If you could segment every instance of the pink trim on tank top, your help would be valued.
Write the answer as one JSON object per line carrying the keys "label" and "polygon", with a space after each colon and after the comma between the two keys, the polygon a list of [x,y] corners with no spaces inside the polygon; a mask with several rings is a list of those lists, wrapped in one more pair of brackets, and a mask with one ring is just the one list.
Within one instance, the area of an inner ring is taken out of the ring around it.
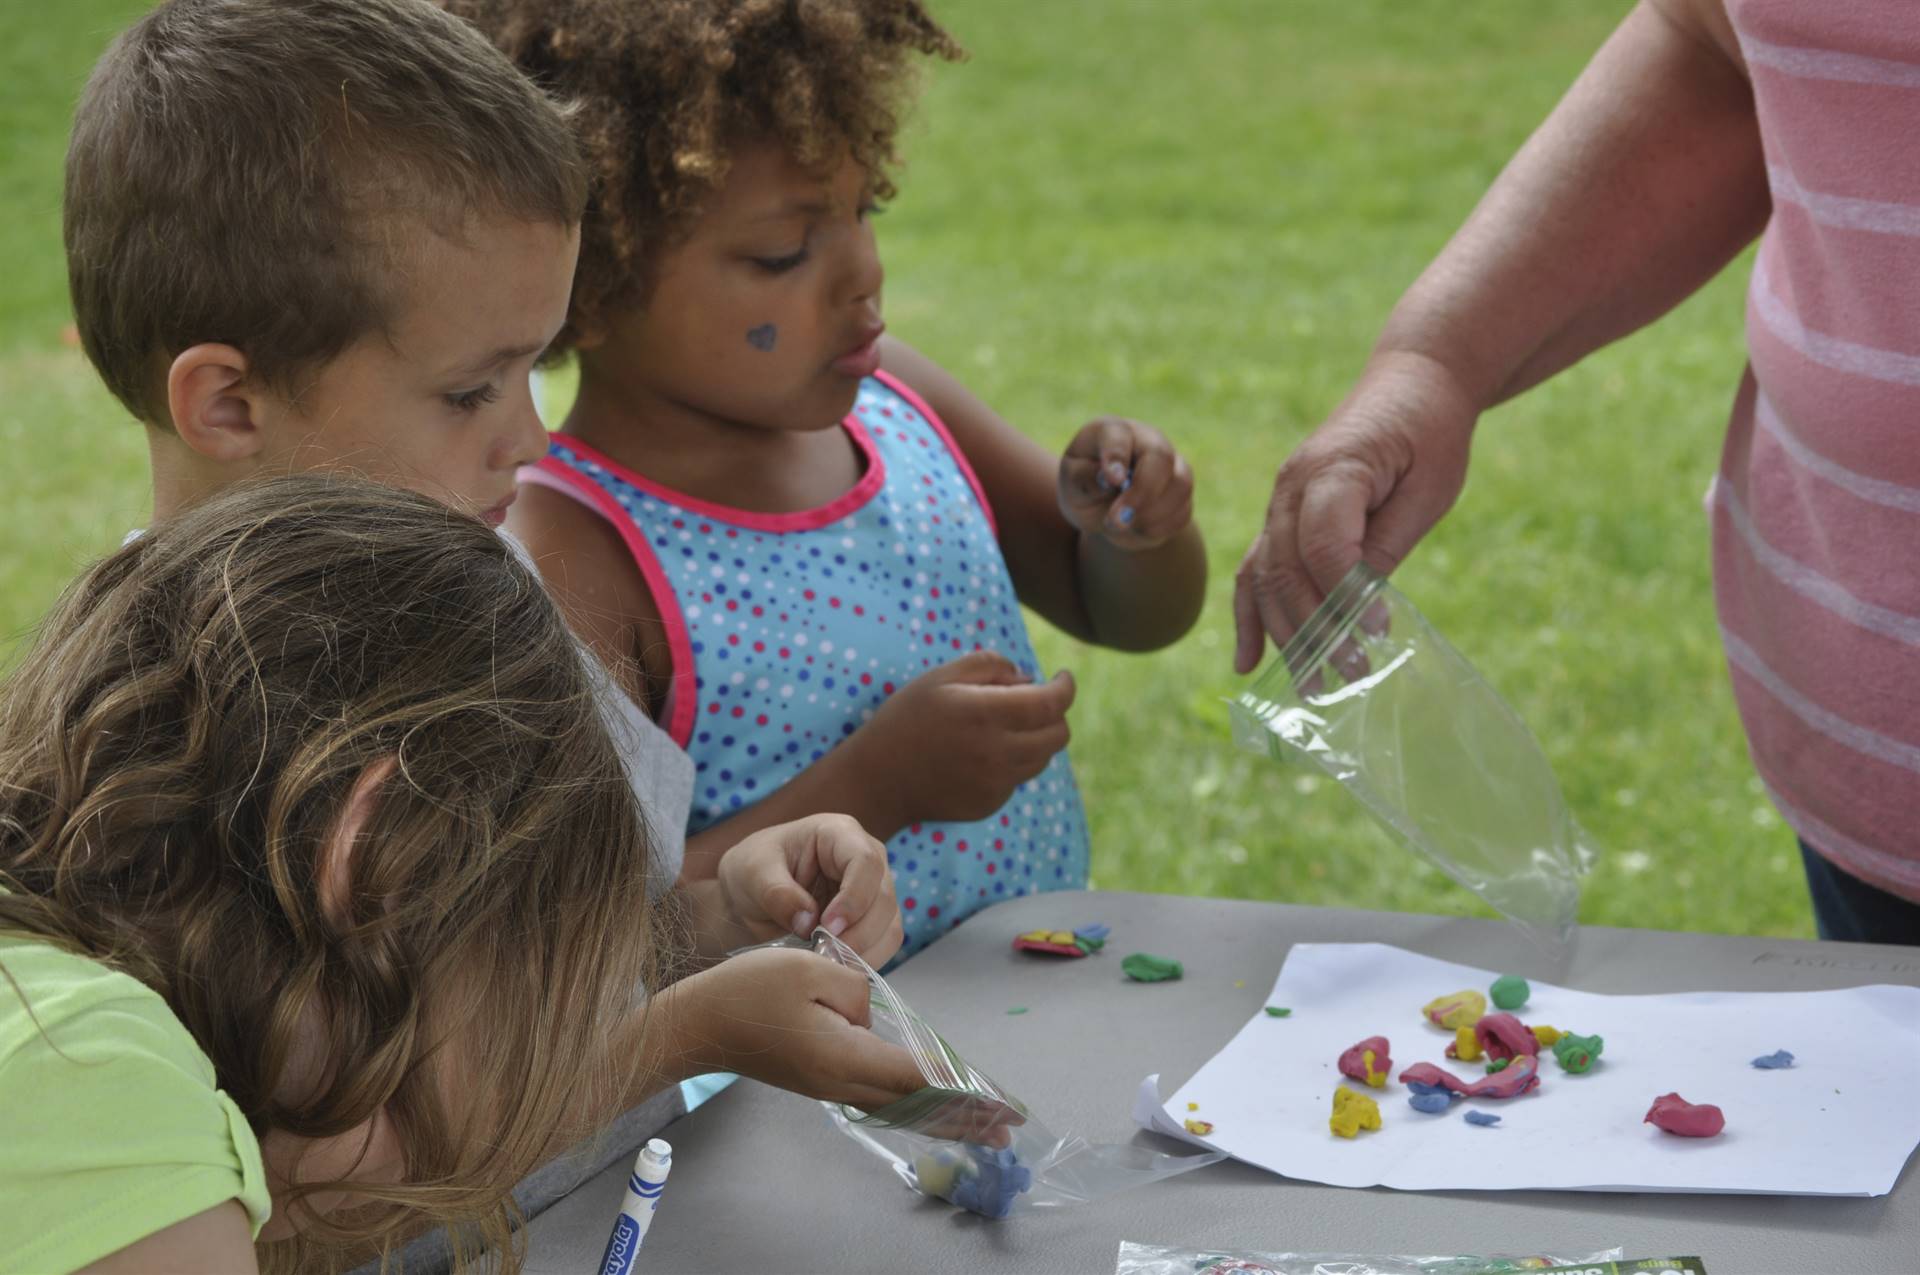
{"label": "pink trim on tank top", "polygon": [[667,719],[667,733],[684,751],[691,738],[698,698],[689,692],[693,657],[689,631],[674,588],[640,529],[603,487],[549,455],[532,466],[521,469],[522,479],[555,490],[581,502],[607,521],[622,539],[648,587],[667,633],[670,662]]}
{"label": "pink trim on tank top", "polygon": [[866,460],[866,471],[851,489],[827,504],[812,509],[783,513],[769,513],[746,510],[700,499],[658,483],[608,457],[604,453],[572,436],[554,434],[554,441],[595,461],[624,481],[662,501],[676,505],[695,515],[731,523],[743,528],[772,533],[816,530],[831,525],[869,503],[885,485],[885,467],[877,448],[863,426],[851,414],[840,422]]}
{"label": "pink trim on tank top", "polygon": [[973,492],[996,540],[998,536],[997,522],[994,512],[975,471],[940,416],[930,407],[920,395],[904,382],[884,370],[876,370],[874,376],[912,406],[941,438]]}

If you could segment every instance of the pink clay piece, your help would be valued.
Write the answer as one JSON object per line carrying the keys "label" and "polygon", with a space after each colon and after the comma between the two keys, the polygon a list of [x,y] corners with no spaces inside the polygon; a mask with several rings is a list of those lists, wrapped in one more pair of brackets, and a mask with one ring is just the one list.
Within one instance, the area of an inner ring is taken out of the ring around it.
{"label": "pink clay piece", "polygon": [[1504,1099],[1520,1096],[1540,1085],[1537,1056],[1521,1055],[1513,1060],[1507,1067],[1470,1084],[1436,1065],[1424,1062],[1415,1064],[1402,1071],[1399,1078],[1403,1084],[1414,1083],[1443,1087],[1462,1096]]}
{"label": "pink clay piece", "polygon": [[1474,1033],[1488,1057],[1492,1059],[1513,1058],[1521,1055],[1538,1056],[1539,1042],[1530,1029],[1511,1013],[1497,1012],[1483,1016],[1474,1024]]}
{"label": "pink clay piece", "polygon": [[1710,1104],[1691,1104],[1675,1093],[1669,1093],[1656,1098],[1643,1120],[1668,1133],[1683,1137],[1702,1138],[1717,1136],[1725,1128],[1725,1118],[1720,1108]]}
{"label": "pink clay piece", "polygon": [[1376,1088],[1384,1087],[1392,1066],[1388,1040],[1383,1036],[1375,1036],[1364,1039],[1342,1052],[1338,1060],[1338,1069],[1342,1074]]}

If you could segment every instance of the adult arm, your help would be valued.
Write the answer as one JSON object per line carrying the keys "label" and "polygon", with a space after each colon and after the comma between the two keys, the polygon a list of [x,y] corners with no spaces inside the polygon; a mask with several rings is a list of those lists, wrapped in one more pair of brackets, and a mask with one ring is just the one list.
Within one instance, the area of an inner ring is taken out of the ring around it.
{"label": "adult arm", "polygon": [[1556,108],[1509,164],[1455,236],[1397,304],[1354,390],[1281,467],[1263,529],[1252,543],[1236,579],[1237,668],[1246,673],[1259,661],[1265,634],[1282,645],[1357,560],[1389,573],[1452,505],[1464,483],[1471,433],[1480,414],[1668,311],[1723,268],[1764,226],[1771,205],[1750,85],[1722,0],[1642,0],[1610,37]]}

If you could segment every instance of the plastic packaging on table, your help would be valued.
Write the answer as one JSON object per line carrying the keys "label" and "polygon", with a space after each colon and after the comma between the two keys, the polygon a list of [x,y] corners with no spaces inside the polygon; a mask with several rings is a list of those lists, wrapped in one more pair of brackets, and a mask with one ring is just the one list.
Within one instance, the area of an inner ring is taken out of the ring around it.
{"label": "plastic packaging on table", "polygon": [[1531,731],[1464,657],[1385,579],[1361,563],[1350,572],[1232,707],[1236,743],[1277,760],[1310,762],[1340,782],[1397,836],[1538,939],[1554,946],[1569,938],[1577,914],[1581,877],[1594,853],[1566,807],[1558,782]]}
{"label": "plastic packaging on table", "polygon": [[1124,1241],[1120,1245],[1115,1275],[1506,1275],[1513,1272],[1560,1269],[1612,1262],[1623,1256],[1621,1248],[1577,1256],[1536,1255],[1524,1256],[1445,1256],[1304,1254],[1179,1249]]}
{"label": "plastic packaging on table", "polygon": [[865,974],[870,986],[871,1030],[908,1050],[916,1060],[927,1087],[871,1113],[834,1103],[823,1103],[837,1127],[886,1161],[909,1187],[991,1218],[1088,1201],[1223,1160],[1224,1153],[1173,1155],[1130,1144],[1093,1143],[1073,1132],[1057,1133],[935,1033],[857,953],[824,930],[816,930],[811,946],[822,955]]}

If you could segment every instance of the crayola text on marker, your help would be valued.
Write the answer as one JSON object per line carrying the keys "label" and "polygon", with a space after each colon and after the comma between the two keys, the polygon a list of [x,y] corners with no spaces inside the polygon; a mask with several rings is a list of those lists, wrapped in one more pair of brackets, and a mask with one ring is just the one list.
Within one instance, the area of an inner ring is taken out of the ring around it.
{"label": "crayola text on marker", "polygon": [[599,1270],[602,1275],[629,1275],[637,1253],[651,1224],[671,1166],[672,1148],[665,1140],[655,1138],[650,1140],[638,1155]]}

